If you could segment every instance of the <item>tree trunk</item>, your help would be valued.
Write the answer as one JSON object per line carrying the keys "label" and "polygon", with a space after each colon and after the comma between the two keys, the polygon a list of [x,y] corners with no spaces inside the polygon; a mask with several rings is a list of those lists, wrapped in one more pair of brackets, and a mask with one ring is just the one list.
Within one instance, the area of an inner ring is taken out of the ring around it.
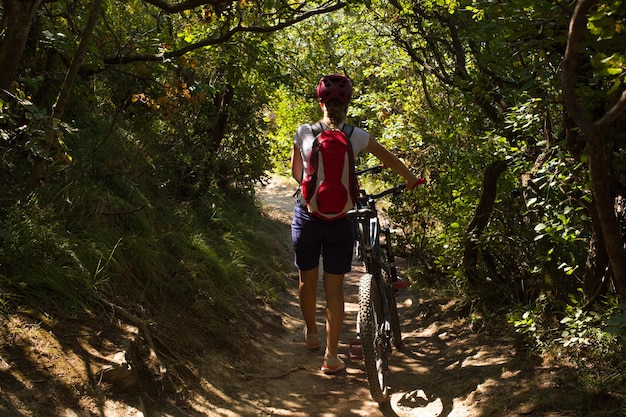
{"label": "tree trunk", "polygon": [[478,292],[484,290],[485,279],[478,270],[478,256],[480,252],[480,237],[488,223],[490,216],[492,212],[496,196],[497,181],[499,177],[505,170],[507,166],[506,161],[496,161],[487,167],[484,174],[482,194],[473,218],[467,229],[464,246],[463,263],[465,273],[471,287]]}
{"label": "tree trunk", "polygon": [[583,112],[576,95],[576,76],[579,60],[579,52],[582,47],[583,30],[586,30],[587,14],[595,4],[596,0],[579,0],[570,22],[567,47],[562,65],[563,69],[562,79],[564,104],[566,109],[584,136],[589,158],[589,169],[596,208],[601,229],[603,234],[615,285],[618,293],[622,299],[626,298],[626,254],[615,211],[615,196],[611,189],[606,154],[606,146],[603,132],[606,127],[616,120],[626,107],[626,92],[624,92],[616,104],[599,120],[594,123]]}
{"label": "tree trunk", "polygon": [[592,233],[590,238],[587,259],[585,269],[583,287],[583,292],[586,306],[591,306],[595,301],[606,289],[606,282],[607,268],[609,264],[608,256],[606,252],[605,245],[596,207],[593,201],[589,210],[592,221]]}
{"label": "tree trunk", "polygon": [[582,129],[587,136],[587,145],[589,156],[589,166],[598,217],[604,237],[606,249],[609,257],[614,282],[618,292],[622,298],[626,297],[626,255],[615,210],[615,197],[611,190],[607,166],[608,162],[605,153],[603,135],[593,129],[586,133],[586,129]]}
{"label": "tree trunk", "polygon": [[42,0],[2,0],[6,22],[6,28],[2,28],[6,34],[3,41],[0,45],[0,77],[0,90],[10,90],[12,82],[17,78],[18,69],[28,36],[33,20]]}

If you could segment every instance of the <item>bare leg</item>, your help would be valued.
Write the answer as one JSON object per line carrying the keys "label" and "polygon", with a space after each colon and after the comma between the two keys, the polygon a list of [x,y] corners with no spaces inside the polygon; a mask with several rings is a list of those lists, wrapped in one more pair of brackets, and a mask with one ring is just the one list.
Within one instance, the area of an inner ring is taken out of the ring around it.
{"label": "bare leg", "polygon": [[344,295],[343,286],[344,274],[334,274],[324,273],[324,286],[326,297],[326,320],[327,342],[326,353],[336,357],[337,355],[337,349],[342,329],[344,314]]}
{"label": "bare leg", "polygon": [[299,278],[299,298],[302,314],[309,334],[317,334],[316,315],[316,296],[318,277],[318,272],[319,268],[317,267],[307,271],[300,271]]}

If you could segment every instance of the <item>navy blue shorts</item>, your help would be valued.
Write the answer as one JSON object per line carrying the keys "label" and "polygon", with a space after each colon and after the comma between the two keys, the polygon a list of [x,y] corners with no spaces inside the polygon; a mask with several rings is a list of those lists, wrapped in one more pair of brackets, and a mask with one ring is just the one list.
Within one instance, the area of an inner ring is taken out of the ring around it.
{"label": "navy blue shorts", "polygon": [[326,220],[318,218],[310,214],[305,207],[296,202],[292,224],[292,238],[295,255],[295,263],[299,270],[305,271],[313,269],[319,265],[320,254],[322,256],[324,272],[333,274],[344,274],[351,271],[351,267],[355,237],[353,220],[345,218],[334,220]]}

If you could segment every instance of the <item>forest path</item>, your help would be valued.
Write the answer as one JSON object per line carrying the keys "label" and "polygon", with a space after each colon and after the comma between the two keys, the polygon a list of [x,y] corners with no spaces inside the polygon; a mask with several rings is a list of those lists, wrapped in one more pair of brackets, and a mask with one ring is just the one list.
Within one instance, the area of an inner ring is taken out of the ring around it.
{"label": "forest path", "polygon": [[[401,291],[398,301],[405,346],[404,351],[394,351],[390,358],[390,383],[392,395],[389,407],[383,409],[371,399],[362,362],[350,360],[348,352],[349,341],[354,337],[355,321],[358,304],[358,281],[364,270],[355,260],[352,272],[345,277],[346,314],[339,351],[347,366],[346,371],[329,377],[320,372],[323,350],[312,353],[304,348],[302,333],[303,325],[297,297],[297,274],[295,269],[280,310],[286,334],[268,335],[259,342],[258,351],[263,352],[262,369],[257,369],[258,378],[251,379],[243,389],[258,409],[257,415],[286,416],[409,416],[428,417],[543,416],[557,417],[560,413],[538,413],[535,402],[540,398],[544,401],[553,395],[548,371],[536,373],[539,365],[534,359],[517,354],[510,332],[485,333],[475,328],[445,300],[431,299],[429,293],[423,298],[410,291]],[[269,184],[258,191],[258,197],[267,216],[285,224],[285,239],[290,239],[289,228],[293,206],[294,183],[274,177]],[[324,301],[323,286],[318,284],[318,328],[324,332]]]}

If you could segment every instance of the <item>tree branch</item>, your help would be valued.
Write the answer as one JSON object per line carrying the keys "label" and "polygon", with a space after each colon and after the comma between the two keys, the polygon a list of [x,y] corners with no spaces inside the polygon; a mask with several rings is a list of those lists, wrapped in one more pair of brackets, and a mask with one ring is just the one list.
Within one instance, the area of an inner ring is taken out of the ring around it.
{"label": "tree branch", "polygon": [[144,0],[145,3],[150,4],[162,10],[167,13],[176,13],[184,11],[193,9],[205,5],[210,5],[214,6],[223,3],[231,3],[231,0],[188,0],[172,3],[165,0]]}
{"label": "tree branch", "polygon": [[[154,6],[169,14],[178,13],[188,10],[191,10],[199,7],[208,5],[212,6],[225,5],[233,3],[233,0],[186,0],[172,3],[166,0],[145,0],[143,2]],[[325,8],[334,1],[328,1],[320,6],[320,8]]]}
{"label": "tree branch", "polygon": [[[155,54],[144,54],[125,56],[111,57],[107,57],[103,59],[105,66],[112,65],[122,65],[137,62],[158,62],[182,56],[190,52],[201,48],[224,43],[231,39],[236,33],[269,33],[281,30],[312,17],[318,15],[329,13],[340,9],[346,6],[346,3],[340,1],[332,5],[312,10],[303,13],[298,16],[291,19],[272,26],[253,26],[247,27],[240,24],[234,27],[222,34],[214,38],[205,39],[176,50]],[[169,7],[178,9],[183,3],[187,6],[198,3],[207,4],[210,2],[195,0],[189,0]],[[167,2],[160,0],[143,0],[148,3],[158,5],[167,5]],[[86,69],[83,73],[89,74],[100,71]]]}
{"label": "tree branch", "polygon": [[626,91],[624,91],[621,96],[617,103],[615,103],[611,109],[599,120],[595,122],[596,128],[600,129],[605,128],[613,122],[626,108]]}
{"label": "tree branch", "polygon": [[579,105],[576,96],[575,82],[578,63],[578,55],[581,48],[582,39],[587,20],[586,16],[590,9],[596,2],[596,0],[580,0],[576,6],[570,22],[568,40],[562,64],[563,71],[562,78],[563,98],[565,107],[577,126],[582,129],[591,127],[591,121],[584,116],[582,108]]}

